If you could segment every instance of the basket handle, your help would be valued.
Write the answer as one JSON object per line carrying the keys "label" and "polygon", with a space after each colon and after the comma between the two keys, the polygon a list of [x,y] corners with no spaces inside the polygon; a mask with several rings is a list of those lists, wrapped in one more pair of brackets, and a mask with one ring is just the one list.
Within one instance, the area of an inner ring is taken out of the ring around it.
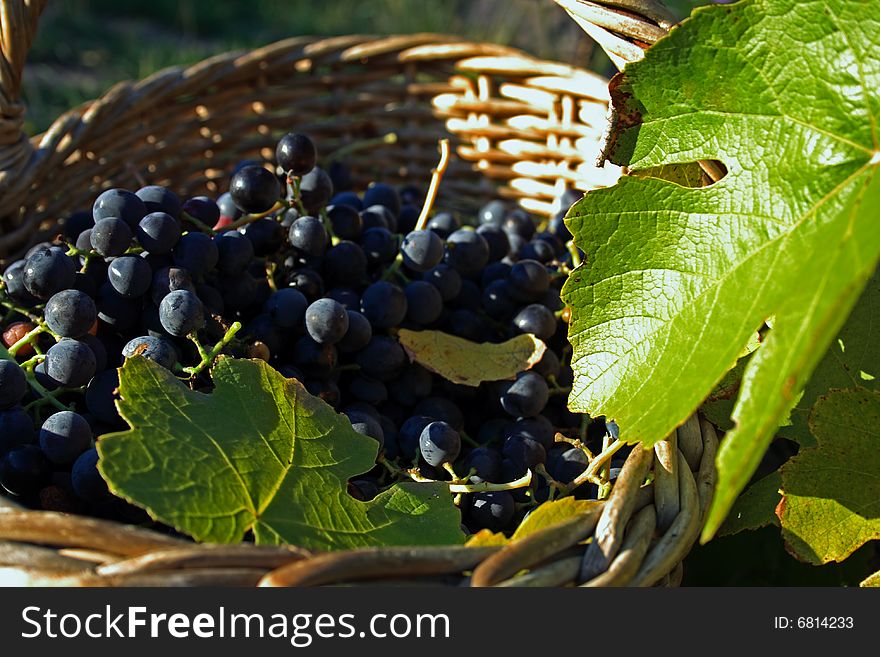
{"label": "basket handle", "polygon": [[25,109],[20,97],[22,75],[26,58],[36,34],[39,18],[48,0],[0,0],[0,178],[22,168],[29,158],[32,147],[23,129]]}

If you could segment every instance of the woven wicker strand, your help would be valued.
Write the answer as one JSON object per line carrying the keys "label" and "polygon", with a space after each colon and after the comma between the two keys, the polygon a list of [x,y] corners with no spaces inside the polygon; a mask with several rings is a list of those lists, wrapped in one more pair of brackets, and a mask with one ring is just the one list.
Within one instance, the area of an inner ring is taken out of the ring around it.
{"label": "woven wicker strand", "polygon": [[[545,216],[555,212],[551,202],[565,187],[587,190],[615,183],[620,170],[610,165],[598,169],[592,160],[601,150],[609,102],[606,80],[584,70],[535,58],[514,49],[431,34],[379,37],[356,35],[324,39],[296,37],[248,52],[222,54],[187,68],[169,68],[139,82],[120,82],[101,97],[65,113],[42,135],[29,140],[22,132],[24,108],[20,100],[21,72],[46,0],[0,0],[0,256],[10,256],[57,230],[63,215],[87,207],[103,187],[170,183],[180,194],[217,193],[234,163],[247,158],[269,158],[278,133],[294,128],[314,135],[327,165],[338,155],[351,167],[352,185],[358,189],[374,178],[400,184],[425,184],[436,161],[436,140],[450,137],[459,157],[451,162],[441,189],[441,204],[466,211],[499,194],[515,200],[534,213]],[[500,548],[376,548],[317,554],[293,546],[199,545],[149,530],[83,517],[23,509],[0,495],[0,583],[67,586],[270,586],[390,583],[398,585],[547,586],[678,586],[682,576],[681,562],[696,539],[714,490],[717,437],[711,424],[694,416],[654,449],[634,448],[609,496],[589,512]],[[668,30],[672,21],[654,0],[558,0],[621,66],[640,57],[643,48]],[[653,483],[644,484],[653,468]]]}

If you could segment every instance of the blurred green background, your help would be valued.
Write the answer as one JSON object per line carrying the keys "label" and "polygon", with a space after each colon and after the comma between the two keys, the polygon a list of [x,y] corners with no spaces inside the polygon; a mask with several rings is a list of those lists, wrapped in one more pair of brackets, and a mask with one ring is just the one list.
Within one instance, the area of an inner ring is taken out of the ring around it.
{"label": "blurred green background", "polygon": [[[192,64],[212,54],[251,48],[294,35],[387,34],[425,31],[454,34],[480,41],[514,45],[536,56],[585,66],[607,74],[613,70],[608,60],[552,0],[323,0],[260,0],[256,2],[225,0],[56,0],[47,6],[25,70],[23,91],[28,108],[27,131],[33,135],[43,131],[64,111],[98,96],[119,80],[139,79],[167,66]],[[671,0],[667,2],[680,17],[686,15],[694,5],[705,4],[707,0]]]}

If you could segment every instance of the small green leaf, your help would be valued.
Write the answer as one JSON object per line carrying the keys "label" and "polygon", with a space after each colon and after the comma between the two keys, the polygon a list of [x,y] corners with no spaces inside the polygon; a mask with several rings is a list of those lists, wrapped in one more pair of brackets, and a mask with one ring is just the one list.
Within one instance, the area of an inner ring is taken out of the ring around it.
{"label": "small green leaf", "polygon": [[880,392],[859,388],[833,391],[817,401],[810,416],[809,425],[818,443],[817,447],[804,449],[782,468],[783,503],[778,508],[784,538],[791,552],[803,560],[816,564],[843,560],[867,541],[880,539]]}
{"label": "small green leaf", "polygon": [[864,580],[860,583],[860,587],[867,588],[880,588],[880,570]]}
{"label": "small green leaf", "polygon": [[476,343],[443,332],[430,330],[416,331],[401,329],[398,334],[398,340],[413,361],[454,383],[476,386],[485,381],[512,379],[519,373],[529,369],[540,361],[546,349],[546,345],[541,340],[530,334],[520,335],[500,344],[490,343]]}
{"label": "small green leaf", "polygon": [[347,480],[374,467],[379,444],[353,430],[349,421],[318,398],[311,396],[296,379],[287,379],[262,361],[219,359],[212,372],[215,389],[210,395],[191,391],[167,370],[144,358],[129,358],[120,372],[118,409],[132,429],[102,437],[98,444],[99,468],[113,492],[148,510],[154,517],[201,541],[227,543],[240,541],[250,529],[258,543],[288,543],[314,549],[339,549],[365,546],[458,544],[463,542],[459,514],[445,485],[438,483],[408,483],[395,485],[368,503],[357,501],[347,493]]}
{"label": "small green leaf", "polygon": [[720,160],[728,174],[710,186],[690,189],[655,178],[623,177],[615,187],[592,191],[569,211],[568,225],[587,261],[567,279],[562,296],[572,311],[570,330],[575,378],[569,404],[575,411],[614,417],[630,442],[656,443],[687,419],[734,364],[751,337],[766,322],[773,325],[746,368],[732,416],[734,425],[719,448],[717,487],[701,538],[711,538],[760,462],[764,452],[853,307],[880,259],[880,145],[877,135],[880,123],[880,3],[857,0],[745,0],[698,10],[613,81],[611,91],[618,118],[608,149],[611,161],[635,170],[705,160]]}
{"label": "small green leaf", "polygon": [[494,533],[488,530],[482,530],[473,536],[467,541],[467,545],[479,547],[503,545],[526,537],[546,528],[560,523],[576,515],[588,513],[604,503],[593,500],[578,500],[572,497],[566,497],[558,500],[543,503],[530,513],[526,519],[520,524],[509,539],[500,533]]}
{"label": "small green leaf", "polygon": [[718,535],[723,536],[734,534],[746,530],[751,530],[770,525],[779,525],[779,520],[776,515],[776,508],[782,498],[780,491],[782,480],[780,472],[777,470],[755,482],[745,490],[743,494],[738,497],[725,521],[719,530]]}

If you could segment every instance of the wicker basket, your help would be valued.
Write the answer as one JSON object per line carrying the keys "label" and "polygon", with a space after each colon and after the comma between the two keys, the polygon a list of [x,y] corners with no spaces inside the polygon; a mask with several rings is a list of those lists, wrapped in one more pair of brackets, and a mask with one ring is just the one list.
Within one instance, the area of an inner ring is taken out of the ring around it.
{"label": "wicker basket", "polygon": [[[270,158],[278,133],[293,127],[317,137],[325,164],[343,152],[356,188],[375,178],[394,183],[425,182],[437,158],[437,139],[450,137],[458,152],[441,184],[440,206],[469,210],[501,193],[537,214],[551,214],[551,202],[566,186],[586,190],[615,183],[619,171],[595,167],[608,108],[606,80],[589,72],[535,58],[509,48],[430,34],[384,37],[292,38],[250,52],[219,55],[188,68],[169,68],[137,83],[119,83],[100,98],[66,113],[43,135],[30,140],[21,132],[24,110],[19,98],[22,67],[46,0],[2,0],[2,57],[0,77],[0,255],[11,256],[58,229],[58,218],[87,207],[103,187],[169,183],[182,194],[216,193],[235,162],[252,157]],[[633,449],[607,500],[596,510],[502,548],[389,548],[315,554],[293,547],[198,545],[151,531],[78,516],[22,510],[0,496],[0,583],[73,586],[154,585],[313,585],[358,581],[467,585],[676,585],[681,579],[681,562],[696,539],[714,487],[717,440],[713,426],[695,416],[652,450]],[[648,10],[634,15],[630,4],[651,5],[643,0],[625,0],[590,15],[596,30],[634,49],[646,41],[644,30],[662,31],[665,24]]]}

